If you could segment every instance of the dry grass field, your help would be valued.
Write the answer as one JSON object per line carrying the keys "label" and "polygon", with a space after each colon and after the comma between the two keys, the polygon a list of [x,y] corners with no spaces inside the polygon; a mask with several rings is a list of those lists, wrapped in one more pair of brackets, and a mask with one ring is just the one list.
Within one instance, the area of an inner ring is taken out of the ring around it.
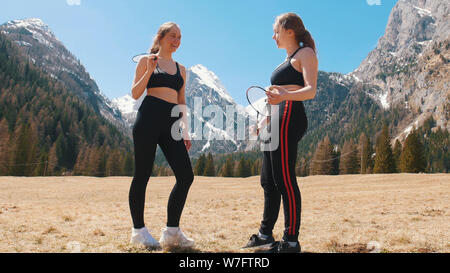
{"label": "dry grass field", "polygon": [[[300,240],[304,252],[368,252],[367,244],[372,241],[379,242],[382,252],[450,252],[450,174],[392,174],[383,175],[316,176],[298,179],[302,195],[302,220]],[[128,190],[132,178],[126,177],[93,178],[89,177],[42,177],[38,178],[0,177],[0,252],[153,252],[147,249],[130,246],[131,221],[128,204]],[[196,177],[190,192],[181,221],[181,227],[186,234],[196,240],[196,248],[187,251],[194,252],[245,252],[239,248],[245,244],[251,234],[257,232],[263,209],[263,193],[259,183],[259,177],[240,178],[218,178]],[[166,206],[169,193],[174,183],[174,177],[157,177],[150,180],[147,190],[147,200],[145,218],[147,226],[158,240],[166,221]],[[281,238],[283,227],[283,212],[280,216],[274,231],[276,240]]]}

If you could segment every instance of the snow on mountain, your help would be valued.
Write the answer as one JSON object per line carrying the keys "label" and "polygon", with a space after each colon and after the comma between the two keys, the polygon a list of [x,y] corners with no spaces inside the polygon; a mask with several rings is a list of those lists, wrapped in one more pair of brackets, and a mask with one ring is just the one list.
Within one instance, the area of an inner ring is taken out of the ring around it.
{"label": "snow on mountain", "polygon": [[450,2],[438,0],[399,0],[391,12],[384,35],[380,38],[376,47],[366,58],[357,69],[348,75],[360,82],[377,86],[374,93],[369,95],[385,109],[388,110],[399,105],[404,109],[407,105],[411,112],[408,119],[415,119],[419,116],[428,116],[432,115],[438,126],[450,130],[445,104],[450,103],[448,98],[450,93],[448,85],[449,71],[448,61],[450,57],[450,21],[447,17],[450,13]]}
{"label": "snow on mountain", "polygon": [[[194,141],[190,153],[194,155],[205,152],[212,151],[219,153],[227,153],[236,151],[247,147],[246,141],[237,139],[237,134],[235,131],[235,136],[231,136],[226,130],[226,124],[224,121],[222,129],[215,127],[211,117],[205,117],[205,111],[211,106],[217,106],[217,108],[225,118],[227,110],[233,109],[236,114],[236,118],[233,122],[233,126],[237,127],[238,119],[249,120],[253,120],[253,114],[250,108],[237,104],[220,81],[219,77],[200,63],[187,69],[186,94],[186,102],[190,111],[192,126],[191,136]],[[112,100],[113,105],[120,110],[122,115],[127,121],[130,127],[134,124],[137,112],[146,94],[144,93],[139,100],[134,100],[130,94]],[[202,124],[201,131],[195,132],[194,128],[195,124]],[[201,103],[200,108],[196,104]]]}
{"label": "snow on mountain", "polygon": [[139,108],[142,102],[145,97],[144,95],[138,100],[133,99],[128,93],[127,95],[126,95],[122,97],[112,99],[112,105],[119,110],[130,128],[132,127],[136,118],[136,115]]}
{"label": "snow on mountain", "polygon": [[48,26],[45,24],[44,24],[42,20],[38,18],[28,18],[30,19],[17,20],[13,20],[7,23],[6,25],[10,28],[35,28],[43,30],[50,33]]}
{"label": "snow on mountain", "polygon": [[198,76],[197,81],[198,79],[198,84],[203,84],[213,89],[224,99],[231,103],[235,103],[234,102],[233,98],[229,95],[225,88],[222,84],[219,79],[213,72],[208,70],[207,68],[200,64],[198,64],[190,68],[190,71]]}
{"label": "snow on mountain", "polygon": [[52,41],[53,40],[59,41],[51,31],[47,25],[39,18],[29,18],[31,19],[17,20],[13,20],[8,22],[4,25],[6,30],[4,30],[4,34],[9,34],[13,30],[26,31],[30,33],[35,40],[44,45],[50,48],[54,48],[55,47]]}

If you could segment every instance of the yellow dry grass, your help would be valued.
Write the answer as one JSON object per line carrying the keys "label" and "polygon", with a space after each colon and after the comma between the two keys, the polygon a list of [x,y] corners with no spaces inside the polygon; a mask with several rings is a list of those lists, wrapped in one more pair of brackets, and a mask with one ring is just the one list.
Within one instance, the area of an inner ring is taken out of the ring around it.
{"label": "yellow dry grass", "polygon": [[[298,179],[302,195],[302,223],[300,233],[301,249],[307,252],[366,252],[369,241],[378,241],[383,252],[450,252],[450,174],[391,174],[381,175],[317,176]],[[90,177],[42,177],[34,178],[12,177],[0,177],[0,252],[148,252],[152,251],[129,245],[131,226],[128,203],[128,192],[131,177],[94,178]],[[196,248],[187,251],[200,252],[245,252],[239,248],[245,244],[250,235],[257,232],[263,209],[263,193],[259,183],[259,177],[241,178],[218,178],[196,177],[190,192],[181,221],[182,231],[196,241]],[[166,222],[166,208],[168,196],[174,183],[174,177],[151,178],[147,190],[147,200],[145,214],[146,225],[157,240]],[[281,239],[284,220],[282,210],[274,232],[276,239]]]}

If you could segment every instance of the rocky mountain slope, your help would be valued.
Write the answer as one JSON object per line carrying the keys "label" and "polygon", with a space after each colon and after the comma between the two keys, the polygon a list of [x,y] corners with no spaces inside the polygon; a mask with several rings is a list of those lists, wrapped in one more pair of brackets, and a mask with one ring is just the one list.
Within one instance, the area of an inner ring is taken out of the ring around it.
{"label": "rocky mountain slope", "polygon": [[118,109],[112,106],[111,101],[99,89],[95,81],[89,74],[81,63],[64,45],[41,19],[34,18],[10,21],[0,26],[0,32],[19,45],[23,53],[28,56],[31,62],[48,72],[54,78],[59,80],[70,90],[77,96],[81,98],[89,105],[93,107],[95,111],[99,113],[117,127],[129,135],[129,128]]}
{"label": "rocky mountain slope", "polygon": [[399,0],[391,12],[384,36],[380,38],[376,47],[367,57],[355,71],[349,74],[358,81],[375,85],[380,87],[370,94],[386,111],[398,107],[407,109],[408,115],[398,125],[398,136],[401,140],[410,132],[412,128],[421,126],[426,118],[432,115],[438,127],[450,129],[448,104],[450,97],[449,75],[450,45],[450,2],[438,0]]}

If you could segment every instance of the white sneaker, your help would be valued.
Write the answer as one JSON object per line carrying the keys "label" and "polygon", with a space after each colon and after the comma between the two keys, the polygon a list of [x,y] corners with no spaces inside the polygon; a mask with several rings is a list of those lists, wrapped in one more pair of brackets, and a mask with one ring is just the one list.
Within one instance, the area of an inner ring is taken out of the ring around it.
{"label": "white sneaker", "polygon": [[160,242],[161,246],[166,247],[174,247],[189,248],[194,246],[194,240],[191,239],[186,237],[183,233],[180,228],[174,228],[168,227],[170,228],[164,228],[162,231],[162,235],[159,242]]}
{"label": "white sneaker", "polygon": [[138,229],[132,228],[132,233],[130,241],[131,244],[139,245],[143,245],[150,248],[160,248],[160,245],[157,240],[154,239],[149,232],[146,227],[145,227]]}

